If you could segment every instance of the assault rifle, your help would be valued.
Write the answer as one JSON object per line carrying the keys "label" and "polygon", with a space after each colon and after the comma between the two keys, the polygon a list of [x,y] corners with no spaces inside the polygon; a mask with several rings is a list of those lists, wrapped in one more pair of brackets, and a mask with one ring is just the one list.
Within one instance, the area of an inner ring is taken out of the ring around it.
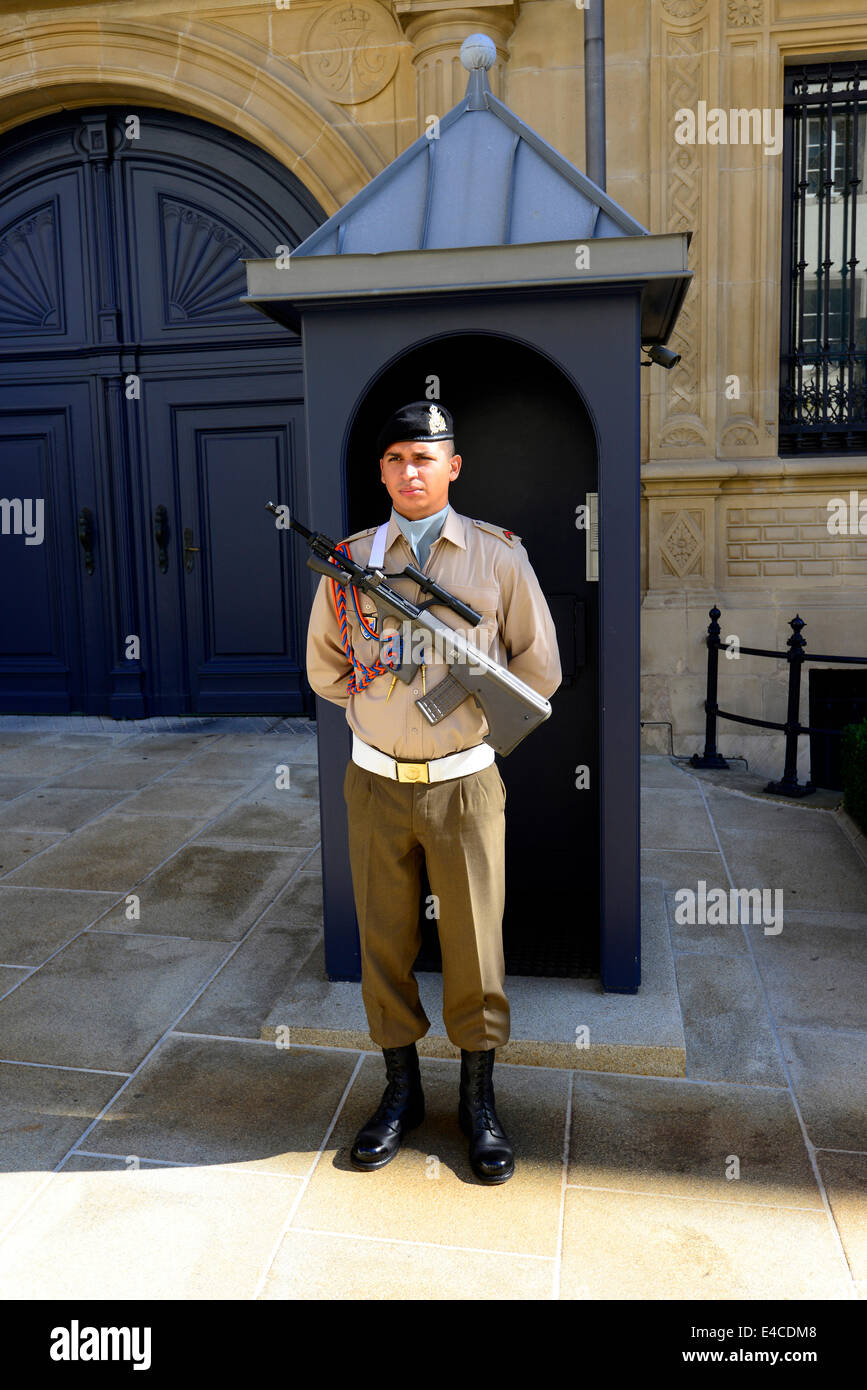
{"label": "assault rifle", "polygon": [[[457,598],[411,564],[398,575],[388,575],[380,568],[366,568],[337,550],[335,543],[325,535],[309,530],[289,515],[288,509],[268,502],[265,507],[305,540],[310,550],[306,565],[345,588],[352,586],[371,597],[380,616],[380,631],[384,617],[402,620],[412,634],[423,633],[423,641],[433,641],[448,669],[448,675],[432,690],[414,702],[431,725],[440,723],[471,695],[485,714],[489,729],[483,739],[504,757],[552,713],[550,702],[427,610],[435,603],[448,607],[472,626],[477,626],[483,616]],[[387,581],[406,576],[432,597],[418,606],[398,593]],[[403,645],[400,663],[393,666],[394,675],[407,685],[416,677],[420,664],[403,660]]]}

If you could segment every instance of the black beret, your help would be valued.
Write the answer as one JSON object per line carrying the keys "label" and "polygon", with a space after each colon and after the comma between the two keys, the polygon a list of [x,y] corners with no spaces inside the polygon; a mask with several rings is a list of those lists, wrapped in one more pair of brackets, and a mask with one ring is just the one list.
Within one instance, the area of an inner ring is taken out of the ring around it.
{"label": "black beret", "polygon": [[381,458],[391,444],[401,441],[436,441],[454,438],[453,418],[448,409],[438,402],[416,401],[403,406],[394,413],[379,432],[376,443],[377,457]]}

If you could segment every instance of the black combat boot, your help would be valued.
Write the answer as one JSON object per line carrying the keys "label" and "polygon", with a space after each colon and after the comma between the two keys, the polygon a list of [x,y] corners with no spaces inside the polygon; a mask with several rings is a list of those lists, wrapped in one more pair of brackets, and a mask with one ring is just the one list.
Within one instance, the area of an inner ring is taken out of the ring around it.
{"label": "black combat boot", "polygon": [[412,1044],[402,1047],[382,1049],[386,1068],[387,1084],[379,1107],[358,1133],[350,1154],[351,1161],[357,1168],[378,1169],[388,1163],[398,1152],[404,1134],[422,1123],[425,1111],[416,1045]]}
{"label": "black combat boot", "polygon": [[474,1173],[483,1183],[502,1183],[514,1174],[514,1159],[511,1144],[496,1115],[492,1075],[495,1048],[485,1051],[468,1051],[461,1048],[460,1102],[458,1116],[462,1131],[469,1139],[469,1160]]}

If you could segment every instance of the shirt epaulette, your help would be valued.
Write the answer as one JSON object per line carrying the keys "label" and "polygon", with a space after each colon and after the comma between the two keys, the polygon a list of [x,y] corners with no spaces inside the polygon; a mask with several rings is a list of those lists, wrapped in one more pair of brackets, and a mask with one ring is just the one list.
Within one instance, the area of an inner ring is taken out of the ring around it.
{"label": "shirt epaulette", "polygon": [[474,525],[485,531],[498,537],[511,547],[513,547],[522,540],[517,534],[510,530],[503,528],[491,523],[475,519],[472,519]]}
{"label": "shirt epaulette", "polygon": [[354,533],[345,539],[345,543],[350,543],[358,539],[374,534],[378,528],[376,525]]}

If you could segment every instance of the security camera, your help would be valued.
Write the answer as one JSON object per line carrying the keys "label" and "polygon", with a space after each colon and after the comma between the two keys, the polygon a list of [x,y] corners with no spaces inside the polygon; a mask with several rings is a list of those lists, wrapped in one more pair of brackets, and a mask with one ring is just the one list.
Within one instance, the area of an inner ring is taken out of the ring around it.
{"label": "security camera", "polygon": [[669,371],[681,361],[681,355],[670,349],[654,343],[649,347],[642,347],[648,355],[648,360],[641,363],[641,366],[648,366],[654,363],[660,365]]}

